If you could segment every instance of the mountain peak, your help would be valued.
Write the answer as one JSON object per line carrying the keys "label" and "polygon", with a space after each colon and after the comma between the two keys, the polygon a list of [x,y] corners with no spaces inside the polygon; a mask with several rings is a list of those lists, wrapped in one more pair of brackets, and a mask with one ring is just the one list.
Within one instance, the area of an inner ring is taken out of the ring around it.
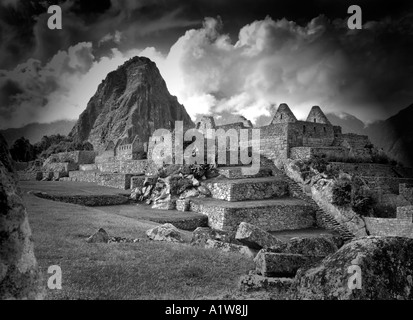
{"label": "mountain peak", "polygon": [[146,57],[133,57],[115,70],[109,73],[99,86],[97,92],[90,100],[85,110],[80,116],[70,135],[80,141],[88,141],[93,144],[95,151],[102,151],[108,143],[127,138],[132,141],[138,136],[141,141],[148,141],[153,132],[159,128],[172,129],[175,121],[182,120],[185,126],[193,126],[193,122],[187,113],[183,105],[179,104],[176,97],[171,95],[155,63]]}

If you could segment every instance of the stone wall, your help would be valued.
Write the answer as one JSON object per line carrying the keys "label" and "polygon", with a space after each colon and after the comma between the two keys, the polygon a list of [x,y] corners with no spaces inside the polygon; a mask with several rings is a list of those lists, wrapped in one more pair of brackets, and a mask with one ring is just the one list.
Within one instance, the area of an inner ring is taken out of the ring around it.
{"label": "stone wall", "polygon": [[79,165],[79,170],[82,171],[87,171],[98,170],[98,166],[95,164],[81,164],[83,165]]}
{"label": "stone wall", "polygon": [[324,156],[329,157],[348,157],[348,150],[342,147],[294,147],[290,149],[290,158],[294,160],[301,159],[301,160],[305,159],[309,159],[316,156],[320,157]]}
{"label": "stone wall", "polygon": [[115,151],[113,150],[106,150],[108,151],[104,151],[97,156],[96,155],[95,162],[97,164],[109,162],[111,162],[115,161]]}
{"label": "stone wall", "polygon": [[272,176],[270,180],[258,180],[252,179],[248,180],[244,179],[233,182],[227,182],[225,179],[217,182],[208,182],[204,184],[210,191],[213,198],[222,200],[231,201],[256,200],[268,199],[271,198],[288,196],[288,184],[283,179],[279,179]]}
{"label": "stone wall", "polygon": [[43,172],[39,171],[35,171],[29,172],[21,171],[17,173],[18,179],[20,181],[39,181],[43,179]]}
{"label": "stone wall", "polygon": [[395,236],[413,238],[413,225],[412,220],[413,206],[406,207],[399,207],[397,210],[397,218],[393,219],[389,218],[375,218],[367,217],[363,219],[365,219],[366,227],[370,235],[377,236]]}
{"label": "stone wall", "polygon": [[78,164],[90,164],[95,162],[96,152],[92,151],[73,151],[69,152],[64,152],[51,155],[58,160],[55,162],[66,162],[67,160],[71,160],[71,162]]}
{"label": "stone wall", "polygon": [[400,183],[411,184],[413,183],[413,179],[407,178],[384,177],[378,177],[362,176],[362,177],[368,184],[368,185],[373,191],[381,193],[388,193],[399,194],[399,185]]}
{"label": "stone wall", "polygon": [[100,173],[99,175],[99,179],[98,184],[103,186],[116,188],[126,190],[130,189],[131,179],[132,175],[130,174],[116,173]]}
{"label": "stone wall", "polygon": [[116,173],[139,174],[144,173],[152,167],[151,161],[145,160],[128,160],[126,161],[117,161],[101,163],[97,163],[97,167],[101,172]]}
{"label": "stone wall", "polygon": [[46,163],[42,168],[43,171],[59,172],[68,173],[69,171],[73,171],[78,170],[78,167],[79,165],[75,163],[63,162],[56,162],[54,163]]}
{"label": "stone wall", "polygon": [[126,190],[131,188],[131,179],[133,176],[132,174],[116,173],[105,173],[94,171],[70,171],[69,174],[69,178],[64,180],[79,182],[84,182],[95,183],[99,185],[121,189]]}
{"label": "stone wall", "polygon": [[267,231],[292,230],[314,227],[315,221],[313,214],[314,210],[311,206],[303,205],[290,206],[286,205],[272,206],[264,206],[252,208],[226,208],[219,205],[211,205],[199,207],[199,203],[191,201],[190,210],[202,213],[208,215],[208,223],[211,228],[226,231],[235,232],[241,222],[245,222],[250,223]]}
{"label": "stone wall", "polygon": [[397,210],[397,218],[400,219],[405,219],[412,222],[413,212],[413,207],[411,204],[410,206],[406,206],[398,207]]}
{"label": "stone wall", "polygon": [[403,183],[399,184],[399,194],[412,204],[413,204],[413,184],[412,184]]}
{"label": "stone wall", "polygon": [[328,124],[320,123],[313,123],[301,121],[298,121],[294,123],[289,123],[288,130],[288,137],[289,147],[293,147],[308,146],[314,147],[331,146],[335,138],[333,126]]}
{"label": "stone wall", "polygon": [[383,177],[395,177],[399,176],[395,173],[393,166],[384,164],[364,163],[355,163],[335,162],[331,162],[331,167],[338,170],[351,174],[374,176]]}

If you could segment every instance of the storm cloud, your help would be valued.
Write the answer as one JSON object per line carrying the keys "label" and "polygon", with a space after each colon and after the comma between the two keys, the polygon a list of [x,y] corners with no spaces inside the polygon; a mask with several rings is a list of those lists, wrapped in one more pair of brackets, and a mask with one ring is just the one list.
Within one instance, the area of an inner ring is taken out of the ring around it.
{"label": "storm cloud", "polygon": [[267,121],[275,106],[283,102],[288,103],[299,118],[304,118],[312,105],[320,105],[328,112],[348,112],[367,122],[386,118],[413,102],[413,16],[404,3],[397,11],[374,8],[366,13],[362,30],[349,30],[345,21],[347,1],[339,1],[333,6],[322,1],[307,2],[294,11],[290,6],[278,2],[271,7],[257,6],[256,10],[251,1],[227,2],[183,1],[133,1],[119,0],[103,1],[96,4],[74,1],[60,1],[64,13],[63,30],[53,31],[47,29],[46,6],[54,2],[1,1],[0,32],[0,118],[2,128],[19,126],[32,122],[49,122],[61,119],[76,119],[107,74],[132,56],[145,55],[156,62],[170,90],[186,108],[194,119],[203,114],[239,114],[259,123]]}

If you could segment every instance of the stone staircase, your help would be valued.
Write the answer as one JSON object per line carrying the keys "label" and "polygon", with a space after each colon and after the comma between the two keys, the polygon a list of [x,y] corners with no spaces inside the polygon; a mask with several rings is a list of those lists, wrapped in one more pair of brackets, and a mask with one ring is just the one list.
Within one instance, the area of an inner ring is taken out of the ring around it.
{"label": "stone staircase", "polygon": [[284,176],[273,172],[272,168],[262,167],[255,175],[243,176],[241,166],[227,166],[218,168],[220,177],[202,182],[211,192],[211,197],[205,198],[191,198],[180,201],[188,201],[188,206],[177,205],[178,210],[187,210],[208,215],[209,226],[213,229],[230,232],[235,232],[241,222],[247,222],[268,231],[296,230],[316,227],[316,207],[305,200],[292,196],[289,185]]}
{"label": "stone staircase", "polygon": [[296,182],[287,176],[285,174],[285,180],[288,184],[291,194],[295,197],[301,199],[305,201],[315,208],[316,212],[315,212],[318,225],[327,229],[333,230],[337,232],[345,241],[353,239],[356,236],[343,225],[338,222],[332,215],[320,208],[314,200],[309,196],[305,194],[301,186]]}

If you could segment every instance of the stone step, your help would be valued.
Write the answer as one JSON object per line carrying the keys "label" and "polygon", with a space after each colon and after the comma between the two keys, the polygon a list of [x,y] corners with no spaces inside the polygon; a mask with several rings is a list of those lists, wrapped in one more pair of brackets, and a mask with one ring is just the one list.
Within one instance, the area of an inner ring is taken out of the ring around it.
{"label": "stone step", "polygon": [[81,182],[88,182],[95,183],[102,186],[111,187],[126,190],[130,189],[131,185],[131,178],[136,175],[131,174],[119,173],[105,173],[98,171],[93,170],[83,171],[70,171],[69,174],[70,181]]}
{"label": "stone step", "polygon": [[262,276],[277,277],[294,277],[298,269],[305,266],[319,261],[325,257],[311,256],[299,254],[283,253],[276,253],[268,252],[265,250],[261,250],[257,255],[254,260],[256,265],[256,272]]}
{"label": "stone step", "polygon": [[315,225],[315,212],[314,208],[304,201],[292,198],[282,198],[262,200],[256,200],[237,202],[231,202],[209,198],[190,198],[189,210],[207,215],[209,226],[214,229],[232,232],[236,232],[241,222],[250,223],[266,231],[274,231],[304,229],[314,227]]}
{"label": "stone step", "polygon": [[262,291],[269,292],[277,294],[287,294],[292,285],[294,281],[292,278],[280,277],[267,277],[259,275],[251,271],[250,274],[242,276],[239,281],[239,290],[246,292],[257,292]]}
{"label": "stone step", "polygon": [[223,176],[229,179],[241,179],[248,178],[267,177],[272,176],[272,169],[267,167],[260,167],[258,173],[252,175],[248,175],[243,173],[243,168],[247,168],[249,167],[238,166],[235,166],[231,167],[218,167],[218,172]]}
{"label": "stone step", "polygon": [[203,183],[203,185],[211,191],[212,198],[229,201],[261,200],[265,199],[288,196],[289,194],[288,184],[282,178],[274,176],[274,177],[251,178],[241,179],[229,179],[217,178]]}

